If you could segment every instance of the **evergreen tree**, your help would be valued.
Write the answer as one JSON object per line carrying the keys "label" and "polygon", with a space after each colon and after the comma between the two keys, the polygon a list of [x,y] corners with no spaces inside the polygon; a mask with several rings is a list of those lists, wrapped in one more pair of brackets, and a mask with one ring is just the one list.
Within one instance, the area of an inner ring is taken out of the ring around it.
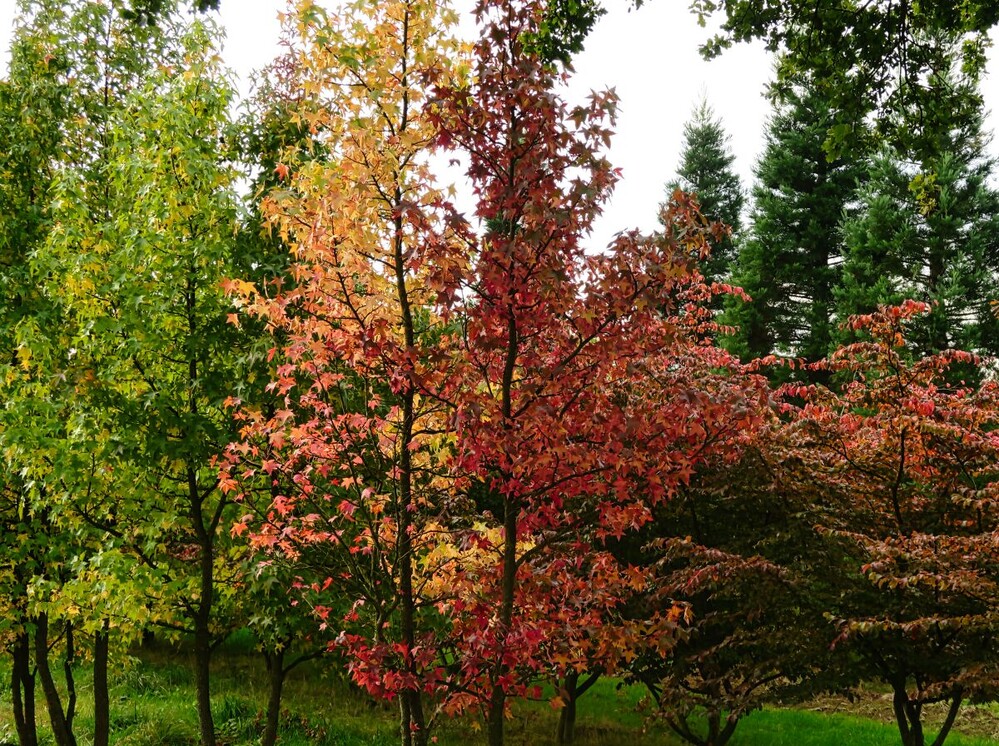
{"label": "evergreen tree", "polygon": [[745,196],[739,177],[732,169],[735,158],[729,146],[730,137],[725,131],[721,119],[716,117],[706,101],[702,99],[684,129],[684,144],[676,179],[668,183],[666,189],[666,201],[676,189],[695,193],[703,214],[712,221],[720,221],[731,228],[732,235],[712,245],[712,254],[700,267],[707,281],[715,281],[727,277],[736,253],[732,236],[738,236],[741,230],[741,217]]}
{"label": "evergreen tree", "polygon": [[[979,96],[979,105],[974,116],[958,122],[943,111],[933,117],[938,128],[934,138],[925,138],[920,150],[902,155],[886,150],[875,161],[870,181],[857,197],[861,210],[842,227],[845,249],[842,284],[836,294],[838,316],[871,312],[880,304],[897,304],[907,297],[932,303],[934,308],[913,330],[911,344],[922,355],[949,349],[960,349],[999,354],[999,325],[988,307],[999,276],[999,193],[989,182],[996,169],[996,159],[985,155],[990,137],[984,130],[984,116]],[[950,80],[940,84],[955,87]]]}
{"label": "evergreen tree", "polygon": [[735,298],[728,299],[722,321],[738,326],[738,332],[727,340],[726,346],[744,359],[779,354],[813,361],[822,358],[829,351],[835,325],[833,295],[838,280],[842,249],[838,227],[860,180],[864,179],[865,161],[856,153],[845,153],[830,162],[823,145],[832,121],[826,99],[819,93],[803,85],[791,93],[769,122],[764,152],[756,168],[757,183],[752,192],[754,203],[749,231],[733,270],[733,283],[742,286],[753,299],[750,304]]}

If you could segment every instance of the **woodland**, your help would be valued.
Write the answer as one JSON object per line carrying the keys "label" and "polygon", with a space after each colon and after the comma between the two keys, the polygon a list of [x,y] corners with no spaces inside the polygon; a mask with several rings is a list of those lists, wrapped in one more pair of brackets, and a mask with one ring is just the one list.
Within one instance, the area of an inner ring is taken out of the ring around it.
{"label": "woodland", "polygon": [[[583,246],[620,174],[606,158],[618,102],[608,90],[570,107],[560,91],[602,7],[591,0],[477,0],[474,38],[461,36],[456,11],[437,0],[293,1],[284,18],[284,54],[262,64],[253,97],[239,103],[209,0],[20,0],[8,72],[0,83],[0,640],[7,744],[116,744],[134,701],[116,693],[148,649],[191,664],[184,684],[198,734],[162,744],[290,744],[289,699],[347,697],[394,721],[392,743],[508,743],[517,708],[538,705],[553,716],[549,742],[572,743],[587,693],[628,685],[644,691],[634,737],[654,726],[679,744],[736,745],[745,716],[874,687],[902,746],[942,746],[963,709],[992,707],[999,697],[999,169],[988,153],[981,92],[986,51],[999,11],[994,1],[694,0],[690,21],[722,19],[705,55],[761,38],[776,56],[772,115],[752,186],[736,177],[724,125],[705,102],[692,112],[676,174],[666,174],[658,231],[623,231],[601,252]],[[239,675],[266,693],[246,742],[218,727],[231,699],[217,696],[219,666],[236,638],[265,663]],[[434,171],[452,160],[467,179],[455,187]],[[296,674],[323,671],[304,694]],[[459,212],[456,188],[474,208]]]}

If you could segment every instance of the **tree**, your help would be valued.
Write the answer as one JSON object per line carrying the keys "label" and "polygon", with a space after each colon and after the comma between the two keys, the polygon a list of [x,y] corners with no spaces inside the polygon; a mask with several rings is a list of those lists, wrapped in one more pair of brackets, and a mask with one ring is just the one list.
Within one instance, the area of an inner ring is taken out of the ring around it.
{"label": "tree", "polygon": [[[759,390],[745,391],[727,370],[732,360],[710,343],[709,291],[691,270],[712,232],[689,200],[681,197],[670,209],[663,234],[650,240],[626,234],[606,256],[587,257],[580,244],[615,177],[599,150],[608,138],[614,98],[596,94],[587,105],[569,110],[552,91],[559,77],[521,42],[536,25],[539,9],[533,4],[484,3],[477,12],[482,26],[471,77],[447,34],[449,16],[421,3],[359,5],[331,18],[309,4],[300,16],[300,112],[325,154],[322,159],[295,158],[277,166],[288,185],[274,194],[274,223],[294,250],[293,288],[233,287],[277,331],[275,391],[283,400],[274,417],[246,406],[242,441],[233,445],[227,487],[246,495],[254,483],[276,490],[260,518],[246,520],[256,544],[289,557],[322,556],[328,575],[318,586],[331,601],[315,608],[324,621],[341,615],[352,676],[374,694],[400,698],[403,743],[423,743],[428,735],[421,691],[439,692],[448,711],[479,706],[492,744],[501,744],[508,697],[522,695],[537,676],[587,659],[576,641],[590,634],[584,621],[618,602],[596,582],[585,584],[578,568],[594,568],[609,582],[621,571],[593,553],[578,562],[572,552],[647,521],[650,504],[665,500],[705,454],[724,447],[740,421],[753,418]],[[483,230],[477,238],[447,204],[424,163],[431,143],[467,157]],[[592,595],[586,602],[551,592],[558,578]],[[621,649],[614,630],[607,628],[604,646]]]}
{"label": "tree", "polygon": [[[710,232],[691,202],[679,194],[664,219],[665,233],[651,240],[625,234],[604,256],[585,256],[580,244],[613,184],[614,174],[598,149],[608,140],[614,100],[595,93],[587,106],[569,111],[552,90],[559,77],[521,41],[535,31],[537,7],[528,3],[483,3],[477,11],[483,28],[476,49],[476,76],[471,87],[446,92],[442,139],[469,155],[469,175],[478,198],[477,214],[485,226],[472,275],[456,312],[464,322],[464,379],[454,375],[448,396],[456,409],[459,464],[480,488],[488,524],[465,539],[492,554],[492,564],[459,574],[454,587],[465,588],[455,622],[465,697],[483,710],[490,745],[502,744],[507,697],[520,695],[542,664],[544,646],[557,643],[551,623],[572,627],[573,606],[553,609],[539,592],[546,576],[572,553],[581,534],[599,541],[645,524],[652,505],[668,499],[710,449],[728,444],[716,431],[753,416],[752,397],[721,372],[731,363],[706,341],[709,292],[692,273],[692,262],[706,247]],[[494,526],[503,530],[498,545],[486,532]]]}
{"label": "tree", "polygon": [[73,103],[81,114],[68,120],[64,159],[53,189],[52,231],[33,261],[49,299],[65,314],[67,374],[76,383],[67,448],[88,454],[63,474],[64,511],[105,534],[116,551],[127,560],[136,616],[192,635],[195,652],[198,708],[203,746],[215,743],[210,703],[210,654],[229,624],[221,610],[234,561],[225,542],[231,517],[229,500],[218,490],[217,457],[236,432],[223,402],[243,375],[239,351],[246,345],[237,328],[225,322],[231,309],[219,283],[234,270],[235,176],[217,147],[225,134],[232,91],[214,50],[215,32],[201,21],[186,25],[172,15],[156,28],[125,23],[115,6],[80,1],[51,27],[55,38],[83,39],[83,45],[50,50],[53,56],[63,55],[65,81],[77,87]]}
{"label": "tree", "polygon": [[730,229],[731,233],[712,245],[709,258],[701,263],[700,270],[708,283],[728,278],[736,253],[734,236],[741,235],[744,195],[739,177],[732,169],[734,158],[728,145],[729,137],[725,131],[721,120],[715,117],[706,100],[702,100],[684,127],[684,143],[676,178],[666,185],[667,198],[677,189],[695,194],[701,212],[708,220],[721,222]]}
{"label": "tree", "polygon": [[[437,302],[439,295],[454,291],[454,277],[467,266],[469,246],[464,226],[434,184],[426,161],[434,136],[428,85],[446,84],[462,61],[458,45],[449,33],[457,17],[433,3],[408,1],[375,5],[359,2],[331,15],[306,2],[295,20],[295,65],[288,73],[296,99],[288,102],[294,117],[308,125],[309,146],[291,148],[274,168],[285,184],[270,195],[267,215],[292,252],[291,283],[270,287],[233,283],[233,289],[274,331],[276,411],[270,414],[255,407],[242,409],[243,440],[232,448],[233,489],[258,512],[247,516],[256,546],[318,568],[316,611],[323,629],[335,619],[345,620],[340,643],[350,655],[353,678],[372,693],[399,700],[402,743],[427,744],[430,721],[421,692],[431,690],[437,656],[436,611],[423,592],[428,548],[447,527],[448,514],[455,509],[446,416],[439,397],[456,337]],[[261,505],[253,490],[261,485],[270,496]]]}
{"label": "tree", "polygon": [[[835,296],[838,317],[872,312],[877,306],[914,298],[931,304],[933,309],[910,330],[910,338],[922,355],[949,349],[972,350],[987,354],[999,354],[999,325],[988,307],[999,273],[999,192],[991,182],[996,172],[996,160],[985,155],[990,137],[984,130],[981,102],[970,117],[963,120],[946,111],[935,114],[938,121],[936,142],[917,151],[882,150],[874,165],[869,182],[858,194],[858,210],[842,227],[845,245],[842,283]],[[962,84],[945,77],[936,86],[952,88]]]}
{"label": "tree", "polygon": [[930,309],[926,304],[907,300],[902,306],[882,308],[873,314],[850,318],[851,327],[868,331],[869,340],[842,347],[821,364],[846,380],[839,394],[820,386],[789,386],[783,393],[805,403],[784,406],[785,424],[772,440],[767,458],[780,491],[817,526],[816,538],[828,560],[810,582],[828,589],[826,614],[836,627],[835,649],[860,661],[866,675],[875,676],[891,688],[894,712],[904,746],[923,746],[927,739],[922,720],[923,707],[932,702],[948,703],[947,718],[932,744],[943,744],[963,701],[993,697],[996,666],[996,545],[997,444],[995,430],[999,391],[993,381],[972,388],[948,385],[948,367],[973,363],[971,353],[949,350],[915,360],[904,336],[909,324]]}
{"label": "tree", "polygon": [[[72,669],[81,631],[93,636],[95,744],[108,744],[107,639],[105,620],[110,608],[96,610],[97,621],[88,613],[103,595],[80,591],[99,564],[100,536],[75,522],[60,509],[67,420],[76,382],[66,374],[69,353],[62,310],[43,296],[31,261],[48,239],[52,216],[50,185],[76,144],[67,134],[83,109],[66,71],[83,72],[80,16],[56,3],[21,3],[9,76],[0,86],[0,135],[3,155],[0,159],[0,264],[7,293],[0,314],[0,338],[4,352],[2,381],[3,413],[0,422],[0,447],[4,461],[3,503],[10,509],[4,516],[9,605],[7,616],[13,662],[14,715],[20,744],[37,743],[34,700],[36,674],[42,685],[56,743],[74,744],[75,689]],[[49,660],[60,648],[64,656],[65,694],[57,689]],[[117,81],[124,88],[131,82],[124,74]]]}
{"label": "tree", "polygon": [[[943,0],[920,4],[875,2],[858,6],[848,0],[815,4],[801,0],[783,0],[777,3],[753,0],[720,3],[715,0],[700,0],[691,7],[700,18],[725,8],[721,32],[701,49],[710,58],[735,42],[762,38],[771,50],[780,52],[774,93],[783,97],[806,75],[823,92],[829,107],[826,147],[831,156],[842,155],[853,148],[870,149],[871,144],[886,138],[893,143],[911,143],[935,136],[932,127],[925,127],[921,113],[939,107],[951,111],[959,119],[974,115],[975,99],[966,88],[937,88],[928,81],[957,64],[976,84],[985,69],[990,30],[999,22],[999,9],[989,0],[962,2]],[[954,41],[959,45],[954,60]],[[903,112],[914,116],[896,116]]]}
{"label": "tree", "polygon": [[838,228],[859,183],[864,179],[865,163],[860,153],[845,154],[830,162],[821,145],[830,122],[826,97],[813,86],[804,86],[795,93],[791,102],[780,107],[768,124],[765,152],[757,165],[750,227],[733,270],[733,283],[742,287],[753,299],[749,304],[735,297],[728,298],[722,322],[739,327],[737,333],[726,341],[726,346],[745,360],[775,354],[818,361],[831,350],[835,321],[834,292],[839,282],[842,242]]}
{"label": "tree", "polygon": [[[999,23],[999,10],[991,0],[935,0],[925,3],[898,3],[882,0],[858,5],[850,0],[815,2],[811,0],[698,0],[689,6],[702,26],[713,15],[722,15],[721,31],[701,47],[703,56],[713,58],[735,43],[761,38],[771,51],[779,52],[776,82],[770,88],[776,98],[785,97],[805,77],[811,79],[826,98],[829,109],[825,147],[831,156],[841,156],[858,147],[862,150],[885,138],[895,143],[911,143],[934,134],[925,128],[919,113],[941,105],[961,117],[973,116],[975,101],[962,89],[934,90],[926,81],[951,67],[953,40],[960,44],[957,63],[976,83],[985,70],[990,31]],[[586,37],[604,10],[599,0],[574,0],[550,4],[546,9],[536,45],[549,61],[566,60],[581,50]],[[918,114],[905,120],[890,115],[901,111]],[[629,0],[629,5],[642,6],[642,0]]]}
{"label": "tree", "polygon": [[821,583],[812,580],[827,567],[827,557],[816,548],[814,529],[776,487],[766,448],[781,424],[773,411],[756,426],[740,432],[740,446],[726,459],[709,462],[676,498],[660,510],[650,532],[655,537],[642,552],[650,564],[648,588],[634,602],[637,614],[674,606],[683,610],[674,643],[665,646],[651,638],[629,667],[629,677],[647,685],[661,718],[686,742],[703,746],[721,746],[729,741],[743,717],[768,704],[789,705],[822,690],[845,687],[851,680],[846,665],[828,650],[835,633],[824,617],[828,599]]}

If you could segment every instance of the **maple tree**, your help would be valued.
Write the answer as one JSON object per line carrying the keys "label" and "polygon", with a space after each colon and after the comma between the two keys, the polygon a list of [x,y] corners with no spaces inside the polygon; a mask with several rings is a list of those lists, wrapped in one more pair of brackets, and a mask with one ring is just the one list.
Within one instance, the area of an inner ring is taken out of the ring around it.
{"label": "maple tree", "polygon": [[[724,373],[728,357],[708,343],[710,291],[692,270],[712,234],[690,201],[677,194],[659,238],[622,237],[605,255],[586,256],[581,242],[616,176],[600,151],[609,137],[614,97],[597,93],[586,106],[570,109],[552,92],[560,77],[522,44],[522,33],[538,21],[537,5],[483,3],[471,80],[452,72],[456,45],[438,30],[446,25],[433,6],[411,3],[348,7],[343,15],[327,15],[309,2],[298,8],[298,116],[309,125],[322,157],[293,156],[274,167],[287,186],[273,194],[273,223],[293,249],[291,286],[262,287],[231,283],[247,308],[265,317],[279,340],[274,392],[283,400],[274,415],[243,407],[244,439],[232,447],[230,487],[255,508],[235,530],[252,529],[255,544],[292,558],[320,557],[329,575],[312,582],[331,602],[315,606],[325,626],[341,615],[353,676],[375,694],[400,698],[403,743],[425,742],[428,724],[420,691],[438,691],[448,712],[481,706],[491,743],[502,743],[507,697],[521,694],[542,671],[565,675],[595,654],[581,649],[631,579],[592,544],[644,523],[652,503],[666,499],[738,422],[752,419],[758,390],[746,391]],[[424,160],[431,144],[467,157],[484,233],[475,239],[434,188]],[[611,667],[623,644],[609,624],[598,657]],[[252,484],[274,490],[261,507]],[[572,593],[552,594],[559,578]],[[572,559],[585,546],[585,562]]]}
{"label": "maple tree", "polygon": [[[210,653],[235,622],[226,611],[240,567],[237,544],[227,543],[230,502],[219,490],[215,458],[236,433],[222,400],[248,375],[242,352],[247,342],[225,319],[231,309],[219,281],[234,270],[236,215],[235,174],[219,147],[229,126],[227,109],[233,93],[215,49],[218,33],[208,21],[185,23],[173,12],[155,28],[128,23],[119,15],[120,5],[82,2],[55,7],[48,52],[59,63],[60,81],[72,94],[73,116],[67,117],[60,164],[51,187],[51,230],[32,260],[48,302],[62,314],[53,381],[65,381],[65,422],[47,492],[63,517],[100,539],[100,551],[92,566],[92,586],[76,583],[55,608],[65,615],[86,611],[86,625],[96,625],[102,642],[112,630],[124,640],[149,623],[193,638],[197,695],[202,745],[215,744],[210,697]],[[81,42],[57,46],[67,37]]]}
{"label": "maple tree", "polygon": [[[716,426],[754,417],[751,396],[737,386],[710,385],[708,370],[726,367],[726,355],[702,341],[703,305],[712,295],[692,270],[694,259],[706,255],[710,231],[688,198],[678,194],[664,217],[664,234],[655,240],[626,234],[600,255],[585,254],[582,242],[617,176],[600,151],[608,143],[615,102],[610,94],[593,93],[586,105],[570,109],[553,90],[562,78],[523,42],[535,32],[541,8],[530,3],[481,3],[476,12],[481,25],[473,85],[442,94],[441,142],[469,156],[468,173],[477,197],[476,215],[487,228],[480,240],[473,273],[457,308],[463,323],[464,378],[452,376],[452,390],[444,393],[457,410],[457,447],[460,466],[478,486],[488,524],[502,529],[501,542],[473,535],[495,559],[452,585],[472,589],[454,613],[465,698],[476,700],[483,711],[490,744],[501,744],[507,697],[520,694],[543,664],[542,648],[553,641],[552,621],[571,629],[572,606],[552,610],[535,581],[574,552],[571,537],[591,535],[597,541],[637,528],[649,519],[650,506],[668,498],[715,441]],[[590,595],[614,587],[613,575],[590,576],[587,591]],[[594,636],[600,627],[579,626]]]}
{"label": "maple tree", "polygon": [[[294,69],[288,71],[294,116],[309,129],[310,145],[290,149],[274,170],[285,186],[272,194],[267,208],[271,224],[293,251],[289,284],[270,287],[231,284],[248,309],[266,320],[275,335],[277,359],[274,412],[243,408],[244,440],[232,449],[234,477],[227,487],[241,485],[240,498],[253,509],[236,530],[253,523],[254,544],[322,570],[301,578],[299,584],[325,596],[313,603],[323,629],[347,616],[340,644],[351,654],[353,678],[376,694],[399,699],[402,743],[427,743],[430,722],[423,705],[424,671],[438,649],[422,618],[435,613],[420,591],[421,559],[431,538],[444,529],[431,519],[448,509],[450,480],[444,468],[449,452],[444,410],[432,394],[449,372],[440,364],[454,338],[434,304],[467,260],[468,245],[441,192],[433,187],[426,161],[433,135],[428,119],[427,81],[450,74],[461,53],[449,33],[456,16],[436,3],[414,2],[351,5],[332,15],[305,1],[291,18]],[[265,475],[263,494],[251,490],[256,475]]]}
{"label": "maple tree", "polygon": [[995,634],[996,573],[995,552],[997,469],[996,419],[999,390],[992,380],[975,387],[949,384],[948,368],[973,362],[971,353],[951,350],[915,359],[907,345],[906,328],[930,310],[925,303],[911,301],[851,319],[850,327],[867,332],[868,340],[843,347],[821,363],[841,381],[838,394],[823,387],[787,386],[785,393],[804,402],[785,406],[786,425],[772,442],[768,460],[785,495],[804,511],[828,560],[812,572],[815,587],[828,587],[826,614],[836,624],[835,648],[862,661],[862,676],[875,676],[893,689],[893,709],[904,746],[922,746],[927,740],[922,719],[923,707],[932,702],[947,702],[947,716],[932,744],[944,743],[962,702],[993,696],[997,662],[990,642]]}

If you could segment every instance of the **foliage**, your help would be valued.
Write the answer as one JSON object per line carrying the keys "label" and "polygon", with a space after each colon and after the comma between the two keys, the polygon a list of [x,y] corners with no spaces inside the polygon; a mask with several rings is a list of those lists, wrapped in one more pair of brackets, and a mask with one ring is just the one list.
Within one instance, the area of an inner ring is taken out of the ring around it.
{"label": "foliage", "polygon": [[[830,162],[822,148],[824,133],[830,123],[827,98],[813,84],[797,90],[789,103],[780,107],[767,125],[766,148],[757,166],[750,227],[733,270],[733,283],[742,287],[753,299],[749,304],[735,297],[727,299],[723,322],[739,328],[724,344],[745,360],[775,354],[815,362],[832,350],[836,315],[834,292],[840,281],[840,263],[843,250],[838,225],[851,204],[855,190],[864,179],[866,165],[861,153],[851,151]],[[787,370],[773,369],[775,375],[785,374]]]}
{"label": "foliage", "polygon": [[[983,111],[979,105],[964,121],[949,122],[947,130],[940,130],[934,146],[919,153],[885,150],[875,161],[869,182],[858,194],[858,210],[843,226],[845,248],[841,287],[837,288],[836,304],[839,317],[870,312],[880,304],[900,302],[911,297],[932,304],[931,312],[911,329],[910,337],[921,355],[953,348],[991,354],[999,353],[999,327],[988,306],[999,274],[999,192],[991,182],[996,170],[996,160],[985,155],[990,137],[984,130]],[[937,86],[949,87],[959,84],[944,77]]]}
{"label": "foliage", "polygon": [[729,147],[729,138],[720,119],[716,118],[706,100],[702,100],[684,127],[684,141],[680,164],[677,170],[677,178],[666,184],[667,199],[678,189],[695,195],[702,214],[709,220],[721,222],[730,230],[730,234],[712,244],[710,257],[700,263],[700,271],[708,283],[728,278],[736,254],[735,237],[741,236],[744,195],[739,176],[731,169],[735,159]]}
{"label": "foliage", "polygon": [[950,712],[933,744],[942,744],[963,701],[993,698],[996,660],[991,641],[995,634],[995,552],[997,464],[996,416],[999,391],[993,381],[974,388],[948,386],[947,371],[951,365],[970,362],[971,354],[950,350],[912,361],[904,335],[906,324],[929,310],[926,304],[911,302],[850,319],[852,328],[866,330],[871,340],[843,347],[822,364],[847,380],[838,394],[821,387],[789,386],[785,394],[805,399],[803,405],[786,405],[787,422],[780,437],[774,438],[769,461],[784,492],[815,523],[828,560],[811,582],[831,590],[827,614],[837,631],[836,647],[862,661],[867,670],[893,689],[893,707],[904,746],[923,746],[922,709],[931,702],[947,702]]}

